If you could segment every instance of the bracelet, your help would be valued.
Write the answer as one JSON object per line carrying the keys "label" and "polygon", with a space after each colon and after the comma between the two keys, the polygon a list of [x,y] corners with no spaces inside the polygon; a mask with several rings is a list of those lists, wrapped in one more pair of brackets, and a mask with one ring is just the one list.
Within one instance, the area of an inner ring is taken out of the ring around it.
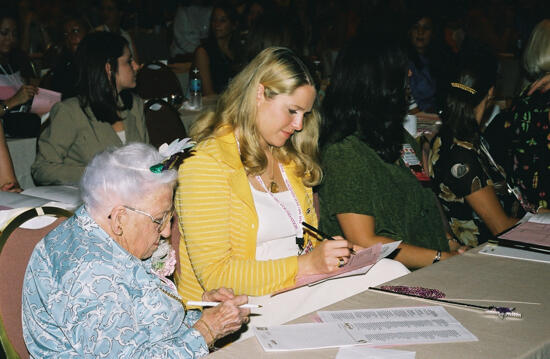
{"label": "bracelet", "polygon": [[438,250],[435,257],[434,258],[432,264],[439,262],[441,259],[441,250]]}
{"label": "bracelet", "polygon": [[197,323],[201,322],[201,323],[207,330],[211,337],[212,343],[208,346],[210,347],[214,346],[214,344],[216,340],[216,338],[213,333],[209,325],[202,319],[202,318],[198,320]]}
{"label": "bracelet", "polygon": [[0,106],[1,106],[3,111],[5,112],[3,113],[7,113],[9,109],[9,107],[6,103],[5,101],[0,101]]}

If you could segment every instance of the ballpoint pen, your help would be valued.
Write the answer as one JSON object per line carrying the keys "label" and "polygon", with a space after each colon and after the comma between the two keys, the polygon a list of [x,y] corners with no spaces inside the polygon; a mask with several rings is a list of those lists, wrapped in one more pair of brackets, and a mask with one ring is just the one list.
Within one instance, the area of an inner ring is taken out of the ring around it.
{"label": "ballpoint pen", "polygon": [[[322,237],[321,242],[323,239],[332,240],[336,240],[332,237],[313,226],[304,221],[303,223],[302,221],[302,225],[308,229],[314,232]],[[357,254],[356,253],[353,248],[349,248],[351,253],[353,254]]]}

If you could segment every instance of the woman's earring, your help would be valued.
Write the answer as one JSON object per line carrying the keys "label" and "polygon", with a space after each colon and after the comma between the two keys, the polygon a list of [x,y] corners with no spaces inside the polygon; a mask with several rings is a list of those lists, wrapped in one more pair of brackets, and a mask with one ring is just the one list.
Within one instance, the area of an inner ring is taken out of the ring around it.
{"label": "woman's earring", "polygon": [[118,225],[117,230],[118,231],[114,232],[115,235],[120,236],[123,234],[123,230],[121,226],[119,226]]}

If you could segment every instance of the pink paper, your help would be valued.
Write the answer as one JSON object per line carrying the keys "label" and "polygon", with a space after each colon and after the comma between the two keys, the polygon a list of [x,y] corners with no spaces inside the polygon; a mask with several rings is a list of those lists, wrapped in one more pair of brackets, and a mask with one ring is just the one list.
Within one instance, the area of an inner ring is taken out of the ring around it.
{"label": "pink paper", "polygon": [[295,286],[284,289],[274,293],[273,295],[275,295],[297,288],[330,278],[365,267],[375,264],[378,260],[381,251],[382,245],[380,242],[370,247],[362,250],[351,256],[349,262],[341,268],[329,274],[317,274],[297,277],[296,280]]}
{"label": "pink paper", "polygon": [[43,88],[39,88],[38,93],[34,96],[30,113],[31,112],[35,113],[41,116],[42,115],[50,111],[51,107],[57,102],[61,101],[61,93]]}
{"label": "pink paper", "polygon": [[0,100],[5,100],[11,98],[16,93],[17,89],[12,86],[0,86]]}
{"label": "pink paper", "polygon": [[541,223],[525,222],[515,227],[509,231],[499,237],[500,238],[524,243],[544,246],[550,248],[550,225]]}

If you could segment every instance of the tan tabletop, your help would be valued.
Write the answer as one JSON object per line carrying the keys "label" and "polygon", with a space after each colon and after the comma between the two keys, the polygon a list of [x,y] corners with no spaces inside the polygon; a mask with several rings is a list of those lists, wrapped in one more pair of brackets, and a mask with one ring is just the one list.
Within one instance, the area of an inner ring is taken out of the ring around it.
{"label": "tan tabletop", "polygon": [[[416,352],[416,359],[449,359],[530,358],[537,359],[550,358],[550,264],[497,257],[479,254],[477,248],[464,254],[417,271],[387,283],[391,285],[419,286],[438,289],[446,293],[447,299],[474,299],[490,301],[468,301],[473,304],[483,305],[514,306],[523,314],[523,318],[502,320],[495,316],[484,315],[480,311],[464,309],[446,305],[445,309],[478,338],[478,342],[411,345],[392,348]],[[265,353],[256,339],[252,337],[224,348],[210,355],[210,358],[335,358],[338,349],[328,349],[274,353]],[[413,306],[436,305],[425,301],[372,291],[367,291],[325,308],[327,310],[337,310]],[[292,323],[311,322],[311,314],[290,322]],[[500,300],[541,303],[539,305],[502,302]]]}

